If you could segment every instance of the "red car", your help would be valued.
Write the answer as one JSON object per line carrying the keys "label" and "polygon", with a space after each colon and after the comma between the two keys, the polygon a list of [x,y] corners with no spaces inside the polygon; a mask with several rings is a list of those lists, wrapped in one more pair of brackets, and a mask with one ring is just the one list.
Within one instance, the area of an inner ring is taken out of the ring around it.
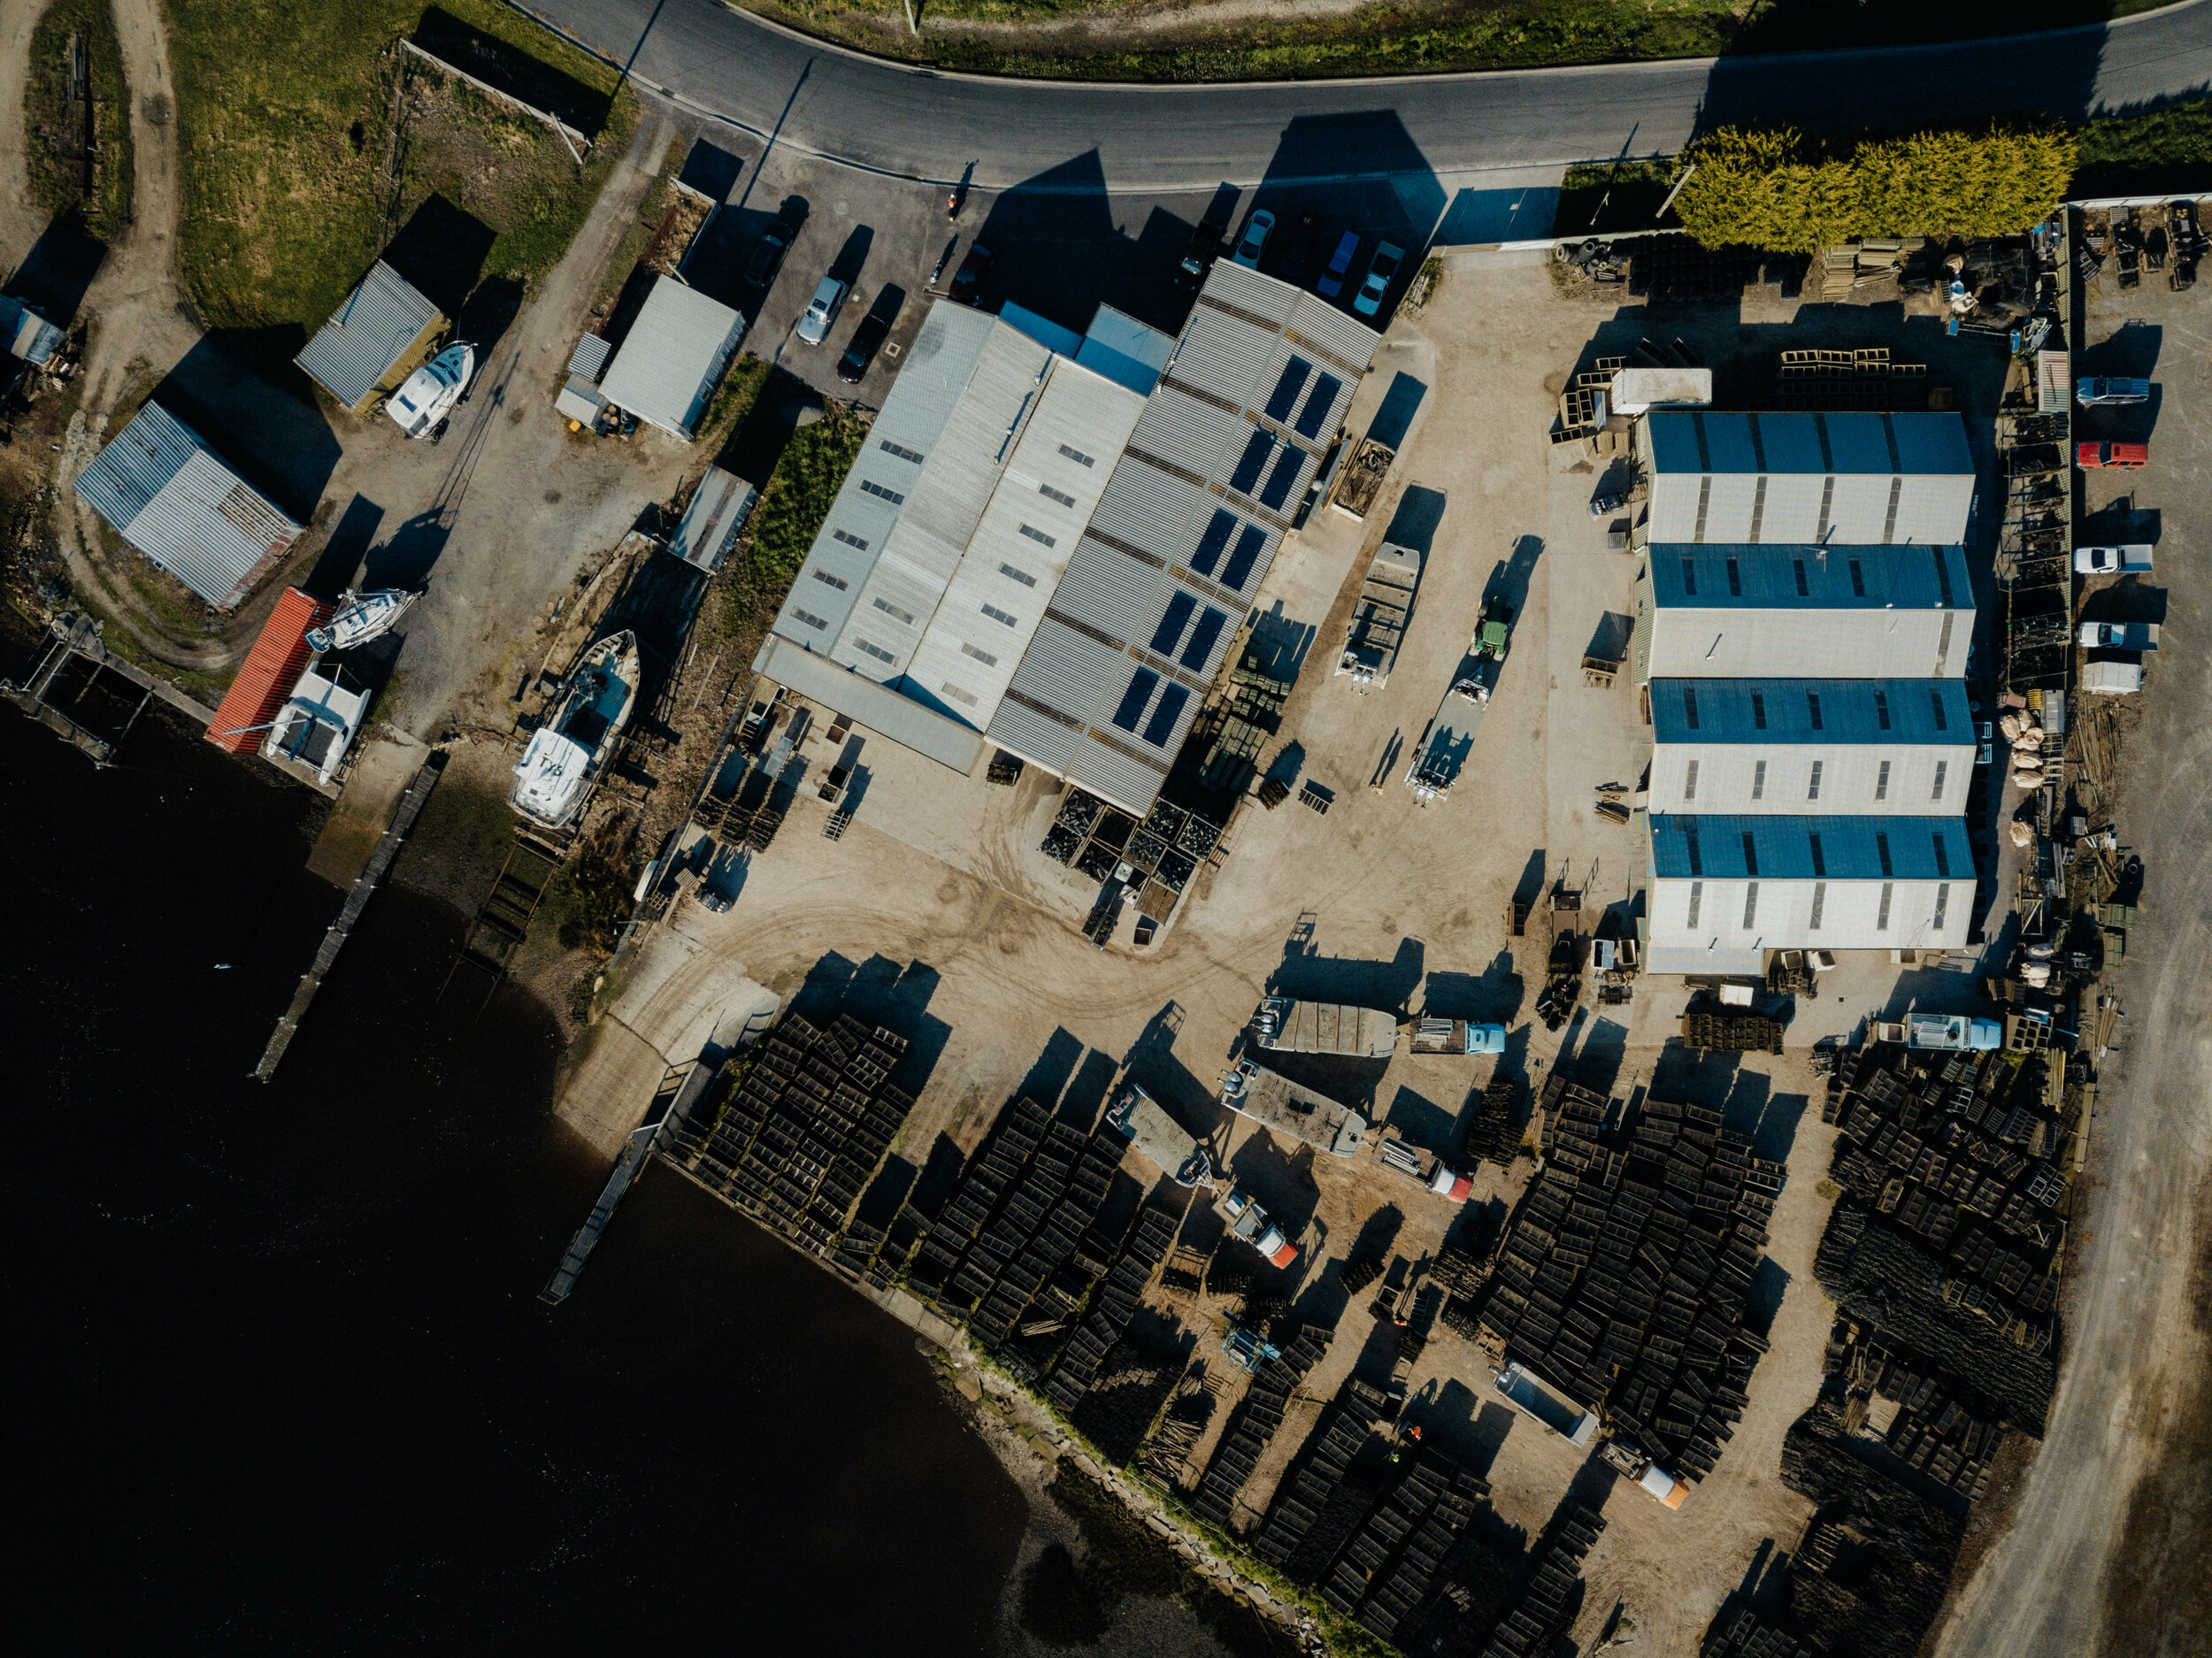
{"label": "red car", "polygon": [[2078,464],[2083,468],[2113,468],[2140,469],[2147,464],[2147,445],[2141,443],[2106,441],[2084,441],[2078,445]]}

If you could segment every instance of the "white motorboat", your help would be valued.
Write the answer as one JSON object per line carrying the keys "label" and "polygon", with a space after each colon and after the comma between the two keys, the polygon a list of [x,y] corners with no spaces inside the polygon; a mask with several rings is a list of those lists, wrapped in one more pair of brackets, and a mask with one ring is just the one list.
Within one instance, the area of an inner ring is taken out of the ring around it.
{"label": "white motorboat", "polygon": [[402,589],[378,590],[364,593],[348,588],[342,595],[337,610],[328,624],[308,631],[305,636],[311,649],[324,654],[353,649],[386,633],[421,594]]}
{"label": "white motorboat", "polygon": [[635,703],[641,660],[634,633],[626,631],[600,641],[587,652],[550,706],[542,725],[534,733],[515,771],[511,804],[526,822],[553,833],[563,833],[579,821],[595,783],[615,749]]}
{"label": "white motorboat", "polygon": [[416,370],[387,402],[384,410],[409,438],[432,434],[465,395],[476,365],[473,347],[465,342],[451,346]]}

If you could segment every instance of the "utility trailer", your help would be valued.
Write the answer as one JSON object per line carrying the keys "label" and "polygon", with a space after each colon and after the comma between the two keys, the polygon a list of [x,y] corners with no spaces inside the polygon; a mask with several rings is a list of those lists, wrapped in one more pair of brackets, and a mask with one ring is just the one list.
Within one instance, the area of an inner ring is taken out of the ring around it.
{"label": "utility trailer", "polygon": [[1180,1186],[1212,1190],[1213,1179],[1209,1152],[1139,1086],[1125,1079],[1109,1106],[1104,1120],[1130,1140],[1134,1148]]}
{"label": "utility trailer", "polygon": [[1463,1203],[1471,1194],[1471,1178],[1450,1168],[1439,1155],[1414,1145],[1394,1132],[1386,1132],[1377,1141],[1374,1156],[1383,1165],[1421,1184],[1430,1193]]}
{"label": "utility trailer", "polygon": [[1402,645],[1421,573],[1421,557],[1413,550],[1385,542],[1373,557],[1348,626],[1346,641],[1336,672],[1351,676],[1356,686],[1363,691],[1385,686]]}
{"label": "utility trailer", "polygon": [[1385,1059],[1395,1052],[1398,1029],[1395,1017],[1389,1012],[1345,1004],[1329,1004],[1270,996],[1260,1003],[1248,1025],[1257,1046],[1277,1051],[1324,1054]]}
{"label": "utility trailer", "polygon": [[1595,1414],[1584,1410],[1517,1362],[1494,1374],[1494,1386],[1509,1402],[1578,1449],[1586,1448],[1601,1425]]}
{"label": "utility trailer", "polygon": [[1264,1067],[1247,1056],[1222,1075],[1221,1105],[1294,1140],[1303,1142],[1337,1157],[1350,1159],[1361,1150],[1368,1125],[1364,1117],[1352,1109]]}
{"label": "utility trailer", "polygon": [[1331,509],[1356,521],[1363,521],[1380,496],[1386,476],[1395,458],[1395,450],[1371,436],[1362,441],[1348,464],[1342,468],[1330,502]]}
{"label": "utility trailer", "polygon": [[1424,1017],[1413,1023],[1409,1036],[1409,1052],[1459,1055],[1499,1054],[1503,1051],[1507,1035],[1505,1025],[1495,1024],[1479,1024],[1455,1019]]}

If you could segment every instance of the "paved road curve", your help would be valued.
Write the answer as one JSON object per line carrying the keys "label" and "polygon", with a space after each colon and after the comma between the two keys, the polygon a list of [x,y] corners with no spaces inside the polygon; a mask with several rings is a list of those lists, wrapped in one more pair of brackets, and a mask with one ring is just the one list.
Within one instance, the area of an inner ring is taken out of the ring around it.
{"label": "paved road curve", "polygon": [[523,0],[528,10],[686,104],[811,154],[904,176],[947,181],[973,161],[979,188],[1001,189],[1094,149],[1110,189],[1143,194],[1402,173],[1425,165],[1440,174],[1674,151],[1702,124],[1755,119],[1837,128],[2033,109],[2071,119],[2212,88],[2212,0],[2199,0],[2116,24],[2003,40],[1872,51],[1669,62],[1474,75],[1206,87],[1105,87],[989,80],[910,70],[809,41],[711,0]]}

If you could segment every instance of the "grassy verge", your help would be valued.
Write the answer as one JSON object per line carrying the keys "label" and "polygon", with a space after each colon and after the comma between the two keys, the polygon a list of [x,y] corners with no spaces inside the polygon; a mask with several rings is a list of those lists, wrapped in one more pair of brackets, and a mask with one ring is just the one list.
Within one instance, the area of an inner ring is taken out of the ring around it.
{"label": "grassy verge", "polygon": [[1558,236],[1612,233],[1652,227],[1670,188],[1675,164],[1671,158],[1592,165],[1568,168],[1563,179],[1552,233]]}
{"label": "grassy verge", "polygon": [[[34,32],[25,88],[25,159],[30,196],[50,217],[81,206],[86,233],[104,240],[113,239],[131,217],[133,157],[129,123],[129,99],[109,0],[54,0]],[[71,102],[70,43],[76,35],[85,38],[91,104],[90,121],[94,149],[88,188],[84,159],[88,112],[84,104]]]}
{"label": "grassy verge", "polygon": [[2057,27],[2154,9],[2164,0],[2028,0],[2008,6],[1930,7],[1915,0],[1855,0],[1850,4],[1743,4],[1741,0],[1398,0],[1318,19],[1161,22],[1155,15],[1116,31],[1112,14],[1144,4],[1135,0],[933,0],[926,13],[937,26],[918,40],[907,33],[901,0],[846,0],[834,9],[765,0],[745,0],[752,8],[794,27],[882,54],[972,73],[1068,80],[1187,82],[1419,73],[1924,42]]}
{"label": "grassy verge", "polygon": [[662,221],[673,191],[672,180],[680,173],[687,152],[687,142],[680,134],[671,139],[654,181],[611,257],[591,312],[595,319],[611,309]]}
{"label": "grassy verge", "polygon": [[2093,121],[2080,129],[2078,166],[2070,194],[2078,197],[2212,190],[2212,98],[2200,98],[2154,111]]}
{"label": "grassy verge", "polygon": [[[818,421],[791,433],[754,513],[741,567],[725,592],[732,633],[767,620],[802,564],[861,448],[869,423],[864,414],[833,404]],[[760,406],[773,401],[773,392],[756,401],[755,409],[765,421],[781,421],[781,410]]]}
{"label": "grassy verge", "polygon": [[[443,0],[442,9],[481,34],[613,101],[580,175],[553,134],[456,86],[436,120],[415,128],[408,144],[394,142],[403,63],[396,42],[416,32],[426,8],[419,0],[167,0],[177,95],[182,194],[179,261],[187,288],[210,326],[257,328],[289,324],[314,329],[425,200],[440,192],[492,232],[482,272],[528,286],[558,261],[634,131],[639,105],[611,69],[566,46],[519,12],[489,0]],[[418,65],[416,85],[434,74]]]}

